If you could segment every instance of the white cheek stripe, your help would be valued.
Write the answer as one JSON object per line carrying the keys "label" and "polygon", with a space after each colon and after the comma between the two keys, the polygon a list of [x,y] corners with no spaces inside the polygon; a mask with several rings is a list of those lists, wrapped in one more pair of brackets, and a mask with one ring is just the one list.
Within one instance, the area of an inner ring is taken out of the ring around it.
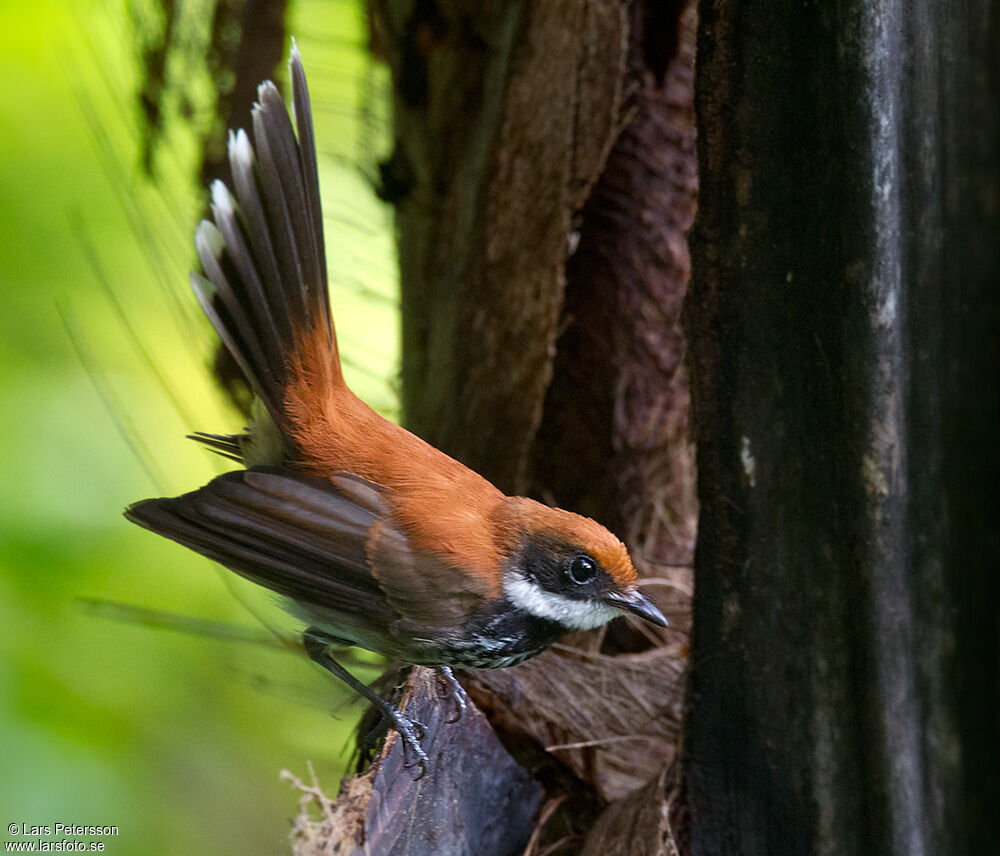
{"label": "white cheek stripe", "polygon": [[551,620],[573,629],[590,629],[600,626],[623,612],[619,609],[596,601],[583,601],[546,591],[535,583],[518,574],[511,574],[504,581],[504,593],[512,604],[536,617]]}

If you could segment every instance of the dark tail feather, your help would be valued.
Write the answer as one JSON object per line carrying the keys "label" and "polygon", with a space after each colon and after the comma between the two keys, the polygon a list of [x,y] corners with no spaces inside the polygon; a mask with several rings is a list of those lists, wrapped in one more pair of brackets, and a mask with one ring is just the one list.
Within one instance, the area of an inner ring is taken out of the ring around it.
{"label": "dark tail feather", "polygon": [[212,451],[221,456],[235,461],[239,463],[244,463],[244,457],[241,443],[248,440],[247,435],[217,434],[212,434],[204,432],[194,432],[187,435],[187,438],[202,444]]}
{"label": "dark tail feather", "polygon": [[298,49],[293,40],[290,66],[292,75],[295,118],[299,134],[299,146],[307,205],[306,209],[311,225],[311,234],[314,238],[313,251],[322,281],[322,287],[318,289],[319,302],[316,311],[326,320],[331,341],[335,340],[332,325],[325,259],[325,247],[318,177],[317,157],[309,94],[304,71]]}
{"label": "dark tail feather", "polygon": [[293,44],[290,64],[298,139],[278,90],[270,81],[261,84],[253,114],[254,145],[243,130],[230,134],[229,153],[235,199],[220,181],[211,186],[214,222],[202,221],[196,233],[196,243],[203,274],[192,273],[192,286],[213,327],[279,425],[283,423],[283,401],[289,355],[302,345],[306,335],[322,329],[329,354],[319,355],[339,374],[336,344],[330,313],[315,144],[306,79],[298,51]]}

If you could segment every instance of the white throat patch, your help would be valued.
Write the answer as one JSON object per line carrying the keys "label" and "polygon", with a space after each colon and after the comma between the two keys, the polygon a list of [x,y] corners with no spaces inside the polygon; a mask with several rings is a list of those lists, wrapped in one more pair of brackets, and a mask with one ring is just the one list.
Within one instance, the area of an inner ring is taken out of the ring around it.
{"label": "white throat patch", "polygon": [[595,601],[577,600],[547,591],[534,582],[517,573],[511,573],[506,576],[504,583],[504,593],[512,604],[536,617],[554,621],[568,628],[584,630],[598,627],[622,613],[620,609]]}

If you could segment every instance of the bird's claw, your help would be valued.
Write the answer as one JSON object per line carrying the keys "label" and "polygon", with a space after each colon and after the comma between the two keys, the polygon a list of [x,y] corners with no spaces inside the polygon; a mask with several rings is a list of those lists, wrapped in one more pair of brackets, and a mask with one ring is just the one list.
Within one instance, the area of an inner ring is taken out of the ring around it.
{"label": "bird's claw", "polygon": [[443,680],[446,685],[449,698],[453,701],[456,707],[456,713],[445,721],[450,724],[457,722],[461,719],[467,710],[468,698],[467,693],[455,677],[453,672],[450,667],[444,666],[438,667],[438,675]]}
{"label": "bird's claw", "polygon": [[[405,768],[417,767],[419,771],[413,781],[418,781],[426,775],[429,758],[422,746],[420,741],[426,736],[426,731],[422,723],[416,720],[410,719],[400,712],[396,711],[390,714],[393,725],[401,740]],[[408,758],[412,752],[413,759]]]}

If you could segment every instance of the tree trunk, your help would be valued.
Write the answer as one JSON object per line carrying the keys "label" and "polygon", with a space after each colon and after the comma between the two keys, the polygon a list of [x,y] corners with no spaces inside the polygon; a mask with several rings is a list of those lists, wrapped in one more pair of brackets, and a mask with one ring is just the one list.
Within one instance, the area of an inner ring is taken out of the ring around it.
{"label": "tree trunk", "polygon": [[692,338],[700,503],[687,771],[694,854],[980,854],[996,849],[998,829],[998,584],[1000,327],[1000,102],[997,98],[1000,21],[991,4],[753,2],[704,2],[700,9],[697,98],[702,203],[692,244],[695,276],[686,313]]}

